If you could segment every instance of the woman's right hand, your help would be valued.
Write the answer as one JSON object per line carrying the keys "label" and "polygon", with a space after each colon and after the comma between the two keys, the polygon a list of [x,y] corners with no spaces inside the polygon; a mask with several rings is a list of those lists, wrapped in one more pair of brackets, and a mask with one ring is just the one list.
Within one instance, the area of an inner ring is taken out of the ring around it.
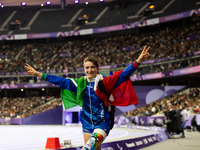
{"label": "woman's right hand", "polygon": [[28,68],[27,75],[30,75],[42,77],[42,73],[37,72],[37,71],[28,64],[27,63],[25,67],[27,70]]}

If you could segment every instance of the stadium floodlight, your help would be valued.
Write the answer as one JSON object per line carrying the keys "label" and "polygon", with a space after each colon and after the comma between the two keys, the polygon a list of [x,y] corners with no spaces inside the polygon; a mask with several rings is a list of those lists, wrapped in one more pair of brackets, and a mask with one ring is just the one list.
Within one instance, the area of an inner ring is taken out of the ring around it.
{"label": "stadium floodlight", "polygon": [[85,2],[86,6],[88,3],[89,2]]}
{"label": "stadium floodlight", "polygon": [[46,2],[47,5],[51,5],[51,2],[49,1]]}
{"label": "stadium floodlight", "polygon": [[75,0],[74,3],[77,4],[79,3],[79,0]]}
{"label": "stadium floodlight", "polygon": [[26,2],[22,2],[21,4],[22,6],[26,6]]}
{"label": "stadium floodlight", "polygon": [[156,6],[152,5],[148,7],[150,8],[151,9],[152,9]]}
{"label": "stadium floodlight", "polygon": [[0,3],[0,8],[2,5],[2,3]]}
{"label": "stadium floodlight", "polygon": [[99,2],[104,2],[104,0],[99,0]]}
{"label": "stadium floodlight", "polygon": [[41,4],[41,8],[42,7],[45,5]]}

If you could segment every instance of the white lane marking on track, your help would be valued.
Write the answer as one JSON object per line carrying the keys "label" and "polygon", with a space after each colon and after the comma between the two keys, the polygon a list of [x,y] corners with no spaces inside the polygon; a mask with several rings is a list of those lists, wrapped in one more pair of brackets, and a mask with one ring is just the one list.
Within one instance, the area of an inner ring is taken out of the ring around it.
{"label": "white lane marking on track", "polygon": [[[47,130],[46,129],[45,131],[43,126],[43,128],[39,127],[41,128],[36,128],[34,131],[30,128],[23,129],[24,132],[25,130],[27,135],[21,134],[17,134],[15,137],[14,135],[13,137],[13,132],[17,131],[14,129],[9,131],[12,133],[12,134],[7,134],[6,138],[10,137],[8,138],[12,137],[13,138],[9,140],[3,144],[0,145],[0,149],[6,150],[8,149],[13,150],[13,147],[15,150],[18,148],[21,150],[23,149],[26,150],[30,148],[31,146],[31,149],[36,148],[34,149],[44,147],[45,147],[45,145],[47,137],[50,137],[55,135],[52,135],[56,133],[60,139],[66,139],[66,133],[70,131],[72,132],[74,132],[67,135],[67,136],[74,139],[75,138],[79,143],[82,143],[81,140],[77,140],[77,135],[80,135],[82,130],[77,130],[77,128],[74,128],[73,131],[72,130],[70,127],[68,131],[65,126],[64,130],[66,131],[63,131],[63,128],[58,129],[55,127],[46,128]],[[20,128],[18,128],[20,129],[16,132],[19,133],[23,130]],[[39,134],[34,134],[37,132],[39,132]],[[18,138],[22,136],[24,137],[22,138]],[[12,141],[12,145],[10,144],[11,142],[9,141]],[[8,130],[8,128],[4,128],[7,130]],[[45,132],[45,134],[44,135],[44,130]],[[17,140],[15,139],[16,137],[17,139]],[[30,141],[31,143],[31,144],[29,143]],[[47,132],[48,129],[49,131]],[[72,140],[74,141],[76,140]],[[23,143],[23,147],[22,145]],[[8,146],[9,144],[9,148]],[[26,144],[27,143],[29,144]]]}
{"label": "white lane marking on track", "polygon": [[[112,133],[112,132],[116,132],[117,133],[121,132],[122,133],[118,134],[119,135],[114,137],[112,136],[108,137],[110,136],[108,136],[105,141],[111,139],[113,139],[120,138],[129,134],[127,133],[129,132],[120,130],[114,129],[112,130],[111,131],[111,135]],[[115,130],[116,131],[114,131],[114,130]]]}

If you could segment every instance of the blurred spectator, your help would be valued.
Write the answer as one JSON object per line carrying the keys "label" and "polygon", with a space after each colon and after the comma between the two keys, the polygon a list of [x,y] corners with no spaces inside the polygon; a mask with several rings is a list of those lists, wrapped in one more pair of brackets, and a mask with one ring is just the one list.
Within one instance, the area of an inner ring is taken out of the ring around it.
{"label": "blurred spectator", "polygon": [[197,129],[199,131],[196,120],[196,116],[194,116],[191,121],[191,125],[194,132],[196,127],[196,131]]}
{"label": "blurred spectator", "polygon": [[185,138],[185,135],[184,130],[186,122],[189,120],[189,114],[187,110],[186,110],[184,106],[180,106],[181,114],[181,118],[182,132],[182,138]]}
{"label": "blurred spectator", "polygon": [[133,124],[136,125],[137,125],[136,120],[135,122],[135,118],[133,118],[132,121]]}
{"label": "blurred spectator", "polygon": [[155,117],[153,121],[153,126],[158,126],[158,122],[157,124],[156,119]]}

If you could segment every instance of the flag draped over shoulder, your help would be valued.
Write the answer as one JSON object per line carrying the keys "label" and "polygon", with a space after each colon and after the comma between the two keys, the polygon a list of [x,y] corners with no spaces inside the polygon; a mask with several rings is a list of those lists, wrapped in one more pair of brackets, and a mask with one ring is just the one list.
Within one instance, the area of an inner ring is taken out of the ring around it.
{"label": "flag draped over shoulder", "polygon": [[121,83],[117,88],[116,86],[117,80],[122,72],[123,71],[116,71],[113,76],[110,76],[103,79],[103,82],[107,92],[107,94],[109,97],[108,99],[106,95],[106,94],[102,92],[101,91],[98,86],[97,89],[95,92],[98,97],[103,100],[106,106],[108,106],[111,104],[115,106],[128,106],[134,104],[136,107],[138,103],[138,99],[136,95],[131,82],[130,79],[125,81],[126,82]]}
{"label": "flag draped over shoulder", "polygon": [[[100,99],[104,101],[105,105],[108,106],[111,104],[115,106],[128,106],[133,104],[137,106],[138,100],[132,85],[130,79],[122,83],[117,87],[116,86],[117,80],[122,72],[123,71],[117,71],[119,72],[115,72],[113,76],[111,76],[103,78],[102,77],[101,75],[97,75],[97,76],[95,79],[95,85],[94,89],[96,94]],[[61,89],[61,96],[65,109],[73,107],[78,105],[82,107],[83,106],[84,98],[84,91],[86,87],[87,83],[87,81],[86,77],[82,77],[79,79],[71,79],[73,84],[75,85],[77,89],[77,93],[73,92],[70,91],[65,89]],[[98,82],[101,80],[103,80],[104,85],[108,96],[109,96],[109,100],[106,95],[106,94],[101,91],[98,86]]]}
{"label": "flag draped over shoulder", "polygon": [[85,77],[81,77],[80,79],[70,78],[69,78],[76,87],[77,88],[77,92],[76,93],[66,89],[61,89],[61,98],[63,102],[65,109],[74,107],[78,105],[82,107],[83,105],[84,95],[84,91],[86,87],[87,83],[87,81]]}

